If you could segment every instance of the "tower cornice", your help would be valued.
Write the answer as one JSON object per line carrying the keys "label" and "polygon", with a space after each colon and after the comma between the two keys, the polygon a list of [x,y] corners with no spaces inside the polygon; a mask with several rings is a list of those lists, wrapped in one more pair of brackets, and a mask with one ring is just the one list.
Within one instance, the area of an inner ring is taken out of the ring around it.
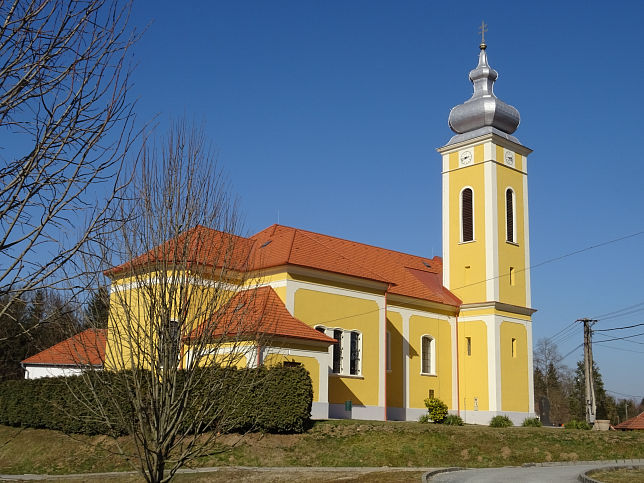
{"label": "tower cornice", "polygon": [[527,157],[533,150],[519,143],[512,141],[493,132],[490,132],[485,134],[455,143],[450,143],[436,149],[441,154],[448,154],[452,152],[459,151],[460,149],[484,142],[491,141],[495,144],[512,150],[517,153]]}

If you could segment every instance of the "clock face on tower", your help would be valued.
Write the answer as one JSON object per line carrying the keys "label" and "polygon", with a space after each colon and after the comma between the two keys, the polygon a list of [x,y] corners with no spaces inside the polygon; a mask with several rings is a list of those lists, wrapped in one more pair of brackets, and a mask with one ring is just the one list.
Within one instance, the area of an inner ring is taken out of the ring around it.
{"label": "clock face on tower", "polygon": [[461,153],[460,158],[460,164],[461,166],[465,166],[471,164],[472,160],[472,153],[469,151],[465,151]]}
{"label": "clock face on tower", "polygon": [[513,166],[514,164],[514,153],[510,151],[506,151],[505,156],[505,164],[509,166]]}

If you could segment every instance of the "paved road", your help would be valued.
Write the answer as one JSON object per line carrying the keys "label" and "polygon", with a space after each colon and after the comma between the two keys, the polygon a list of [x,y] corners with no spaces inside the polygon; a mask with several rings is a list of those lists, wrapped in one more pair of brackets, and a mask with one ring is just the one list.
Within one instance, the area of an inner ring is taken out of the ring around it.
{"label": "paved road", "polygon": [[558,482],[569,483],[578,482],[578,476],[586,471],[604,466],[628,466],[644,464],[644,460],[630,460],[625,462],[606,461],[602,462],[586,462],[577,464],[563,465],[559,464],[548,466],[515,467],[471,469],[438,474],[430,478],[430,482],[453,482],[500,483],[514,483],[518,482],[525,483]]}

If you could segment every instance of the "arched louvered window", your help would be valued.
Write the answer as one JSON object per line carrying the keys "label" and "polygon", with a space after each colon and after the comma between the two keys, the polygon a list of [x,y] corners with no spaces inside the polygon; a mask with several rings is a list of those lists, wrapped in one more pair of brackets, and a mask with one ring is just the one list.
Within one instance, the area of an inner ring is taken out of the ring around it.
{"label": "arched louvered window", "polygon": [[465,188],[461,194],[461,226],[462,242],[474,241],[473,212],[473,193],[471,188]]}
{"label": "arched louvered window", "polygon": [[506,191],[506,240],[509,242],[514,243],[516,242],[514,230],[515,230],[514,215],[514,193],[512,189],[508,188]]}

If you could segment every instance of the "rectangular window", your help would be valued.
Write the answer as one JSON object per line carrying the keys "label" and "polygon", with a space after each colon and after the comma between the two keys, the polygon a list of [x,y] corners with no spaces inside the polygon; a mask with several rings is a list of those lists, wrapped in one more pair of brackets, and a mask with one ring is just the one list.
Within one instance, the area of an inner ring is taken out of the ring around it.
{"label": "rectangular window", "polygon": [[431,388],[428,392],[428,397],[431,399],[435,397],[435,391],[432,389]]}
{"label": "rectangular window", "polygon": [[467,355],[470,356],[471,356],[472,351],[471,348],[471,337],[466,337],[466,345]]}
{"label": "rectangular window", "polygon": [[360,351],[359,342],[360,334],[357,332],[350,332],[350,375],[358,375],[360,371]]}
{"label": "rectangular window", "polygon": [[515,358],[517,355],[517,340],[514,338],[512,338],[511,345],[511,353],[513,358]]}
{"label": "rectangular window", "polygon": [[514,267],[510,267],[509,270],[509,281],[511,286],[514,286],[515,284],[515,269]]}
{"label": "rectangular window", "polygon": [[342,338],[342,330],[336,329],[333,332],[333,337],[336,341],[333,345],[333,365],[332,372],[338,374],[341,372],[342,350],[342,344],[341,346]]}
{"label": "rectangular window", "polygon": [[431,364],[431,339],[425,335],[422,339],[422,348],[421,346],[422,355],[421,353],[422,365],[421,372],[425,374],[430,374],[432,369]]}

